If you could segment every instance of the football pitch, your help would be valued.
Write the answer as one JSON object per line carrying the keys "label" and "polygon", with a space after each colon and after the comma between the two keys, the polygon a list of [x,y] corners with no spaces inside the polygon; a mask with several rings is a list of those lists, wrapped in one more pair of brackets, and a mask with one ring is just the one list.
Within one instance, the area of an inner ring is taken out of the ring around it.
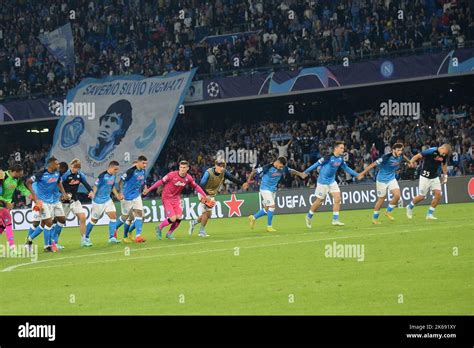
{"label": "football pitch", "polygon": [[[425,221],[426,206],[415,207],[413,220],[406,219],[404,208],[393,212],[396,219],[393,223],[380,214],[381,225],[371,225],[371,210],[341,211],[341,219],[346,226],[331,226],[331,213],[318,213],[314,216],[312,230],[306,228],[303,215],[275,215],[273,225],[277,232],[265,232],[266,218],[258,219],[255,230],[249,230],[247,217],[210,220],[207,231],[212,237],[205,239],[188,235],[188,222],[184,221],[175,233],[176,240],[156,240],[153,223],[144,224],[145,244],[107,245],[107,226],[96,227],[90,236],[95,245],[88,249],[79,247],[79,233],[77,228],[64,228],[59,242],[67,248],[55,254],[44,254],[42,235],[34,241],[40,246],[38,260],[33,262],[25,258],[0,258],[0,315],[295,315],[474,315],[474,203],[440,205],[436,211],[437,221]],[[15,232],[16,242],[24,242],[26,231]]]}

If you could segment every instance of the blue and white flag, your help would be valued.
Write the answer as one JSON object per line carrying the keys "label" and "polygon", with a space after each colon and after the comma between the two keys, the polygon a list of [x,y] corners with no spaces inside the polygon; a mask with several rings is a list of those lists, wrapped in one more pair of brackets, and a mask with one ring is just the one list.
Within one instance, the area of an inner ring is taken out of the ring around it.
{"label": "blue and white flag", "polygon": [[88,177],[95,178],[103,171],[107,169],[110,161],[114,160],[120,163],[122,172],[129,168],[139,155],[145,155],[149,161],[148,171],[156,160],[173,126],[180,107],[187,93],[196,69],[186,72],[174,72],[161,77],[146,78],[138,75],[122,76],[111,76],[104,79],[89,78],[84,80],[75,88],[69,91],[66,100],[56,104],[61,116],[55,131],[51,154],[59,160],[68,162],[74,158],[81,159],[82,170]]}
{"label": "blue and white flag", "polygon": [[39,40],[58,61],[67,68],[70,72],[74,72],[75,68],[74,40],[70,23],[67,24],[53,31],[44,33],[39,36]]}

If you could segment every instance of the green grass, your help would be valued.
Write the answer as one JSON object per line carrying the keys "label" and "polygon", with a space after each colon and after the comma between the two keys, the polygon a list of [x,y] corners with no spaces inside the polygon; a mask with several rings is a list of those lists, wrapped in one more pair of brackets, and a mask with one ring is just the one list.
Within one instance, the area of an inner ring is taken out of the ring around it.
{"label": "green grass", "polygon": [[[26,259],[0,259],[0,271],[14,265],[25,264],[0,274],[0,315],[100,315],[104,314],[145,315],[201,314],[206,315],[244,314],[329,315],[470,315],[474,314],[474,240],[473,203],[442,205],[437,210],[438,221],[425,221],[424,216],[427,207],[416,207],[414,220],[407,220],[402,209],[395,211],[396,221],[390,222],[382,215],[382,226],[371,225],[371,210],[341,211],[341,220],[347,224],[343,228],[330,225],[331,213],[317,213],[313,219],[313,230],[306,229],[303,214],[275,216],[273,225],[278,231],[271,234],[264,231],[265,218],[258,220],[255,231],[249,230],[246,218],[211,220],[207,228],[210,238],[188,237],[186,220],[176,232],[177,241],[155,240],[153,223],[144,224],[144,234],[149,240],[143,245],[108,245],[106,227],[96,227],[92,235],[94,246],[87,250],[78,247],[79,234],[77,228],[65,229],[60,237],[65,250],[55,254],[42,254],[42,236],[36,240],[40,245],[39,261],[33,263]],[[334,242],[341,244],[359,244],[364,246],[365,258],[360,262],[353,258],[325,258],[325,246]],[[16,241],[23,241],[26,234],[22,231],[16,233]],[[125,256],[125,246],[131,247],[130,256]],[[460,251],[458,256],[452,255],[455,247]],[[403,303],[399,303],[399,294],[403,294]],[[71,295],[75,296],[75,303],[70,303]],[[180,303],[180,295],[184,295],[184,303]],[[235,256],[237,246],[240,254]]]}

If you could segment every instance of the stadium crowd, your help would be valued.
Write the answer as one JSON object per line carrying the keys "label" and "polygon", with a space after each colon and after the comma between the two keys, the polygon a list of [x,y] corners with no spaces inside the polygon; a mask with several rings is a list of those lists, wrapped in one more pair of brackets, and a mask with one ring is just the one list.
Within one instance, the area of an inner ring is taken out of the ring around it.
{"label": "stadium crowd", "polygon": [[[328,154],[334,141],[341,140],[345,142],[347,151],[344,158],[352,168],[359,172],[380,156],[390,151],[390,145],[396,142],[405,143],[405,155],[410,158],[415,154],[431,146],[437,146],[446,142],[452,144],[454,150],[449,160],[449,176],[474,174],[474,105],[459,105],[455,107],[442,107],[430,110],[417,120],[410,119],[406,117],[381,117],[377,111],[369,110],[356,113],[350,116],[339,116],[332,120],[309,119],[305,121],[288,120],[283,122],[259,121],[240,123],[222,121],[220,128],[211,128],[204,134],[198,134],[185,124],[191,120],[183,119],[175,126],[157,162],[157,177],[176,167],[178,158],[187,158],[194,164],[190,172],[196,177],[200,177],[205,169],[212,165],[219,151],[244,149],[258,152],[257,164],[271,163],[277,156],[288,156],[289,166],[298,170],[303,170],[322,156]],[[306,181],[287,175],[279,185],[286,188],[306,186],[312,187],[316,185],[317,173],[313,173]],[[228,163],[229,171],[244,180],[251,170],[251,164]],[[400,174],[402,179],[416,179],[419,174],[418,169],[403,168]],[[343,185],[353,181],[340,170],[339,183]],[[229,181],[223,191],[230,192],[238,189]],[[365,181],[374,180],[375,172],[371,171]],[[258,181],[251,188],[258,190]],[[187,139],[185,145],[180,139]]]}
{"label": "stadium crowd", "polygon": [[[158,159],[152,168],[147,179],[147,184],[157,181],[171,170],[176,170],[180,159],[188,159],[191,164],[190,174],[199,181],[204,171],[213,164],[220,151],[225,156],[226,150],[244,150],[257,155],[255,163],[233,163],[232,158],[227,158],[227,169],[238,178],[245,180],[255,164],[260,165],[270,163],[278,156],[287,156],[289,166],[301,171],[329,152],[334,141],[343,140],[346,144],[347,151],[344,156],[350,167],[360,172],[381,155],[390,151],[390,145],[396,142],[401,142],[405,144],[404,154],[409,158],[427,148],[448,142],[453,146],[453,152],[448,161],[449,176],[474,174],[474,105],[458,105],[454,107],[441,107],[427,111],[417,120],[404,117],[381,117],[377,111],[371,110],[361,111],[348,116],[339,116],[331,120],[321,120],[314,117],[303,121],[291,119],[282,122],[254,120],[243,122],[227,119],[213,127],[207,127],[206,132],[195,132],[197,120],[184,117],[178,119]],[[23,150],[19,144],[10,143],[9,155],[0,158],[0,168],[4,169],[19,159],[25,168],[25,175],[30,175],[44,166],[45,159],[49,152],[49,145],[33,152]],[[285,188],[304,187],[316,187],[317,172],[313,172],[311,176],[305,180],[286,175],[279,185]],[[420,168],[412,169],[404,166],[399,174],[401,179],[412,180],[418,178]],[[344,185],[355,182],[341,170],[338,176],[339,185]],[[234,184],[226,180],[222,193],[234,192],[241,190]],[[376,175],[373,169],[363,182],[373,181]],[[250,190],[258,190],[258,179],[251,185]],[[25,202],[19,199],[20,205]],[[243,157],[244,162],[249,160]]]}
{"label": "stadium crowd", "polygon": [[[63,94],[85,77],[102,77],[107,75],[136,74],[151,76],[198,67],[198,74],[216,74],[232,70],[285,65],[322,64],[338,60],[341,56],[360,57],[387,52],[425,47],[464,47],[465,41],[474,41],[474,23],[469,1],[449,0],[213,0],[208,1],[190,0],[175,1],[111,0],[104,1],[70,0],[64,1],[4,0],[0,9],[0,99],[10,96],[24,96],[34,93]],[[75,51],[75,69],[68,69],[59,63],[39,41],[38,35],[54,30],[68,22],[72,23]],[[236,39],[213,43],[204,38],[208,35],[238,32],[254,32],[247,35],[235,35]],[[239,58],[239,66],[234,66],[235,58]],[[124,58],[130,58],[130,66]]]}

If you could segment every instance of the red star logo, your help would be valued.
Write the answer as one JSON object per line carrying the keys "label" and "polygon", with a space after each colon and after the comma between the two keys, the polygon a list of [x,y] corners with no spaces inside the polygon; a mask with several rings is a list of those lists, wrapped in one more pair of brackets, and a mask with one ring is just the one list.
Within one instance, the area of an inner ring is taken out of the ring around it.
{"label": "red star logo", "polygon": [[224,203],[229,209],[228,217],[232,217],[234,214],[239,217],[241,217],[240,207],[244,202],[244,200],[237,200],[236,195],[234,194],[232,194],[231,199],[227,201],[224,201]]}

